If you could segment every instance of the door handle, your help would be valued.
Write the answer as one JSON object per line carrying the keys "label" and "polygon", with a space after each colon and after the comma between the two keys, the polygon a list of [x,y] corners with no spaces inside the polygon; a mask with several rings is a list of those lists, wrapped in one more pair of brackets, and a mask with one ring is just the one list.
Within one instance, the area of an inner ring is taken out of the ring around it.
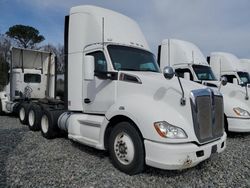
{"label": "door handle", "polygon": [[92,102],[91,101],[89,98],[85,98],[84,101],[84,103],[88,104]]}

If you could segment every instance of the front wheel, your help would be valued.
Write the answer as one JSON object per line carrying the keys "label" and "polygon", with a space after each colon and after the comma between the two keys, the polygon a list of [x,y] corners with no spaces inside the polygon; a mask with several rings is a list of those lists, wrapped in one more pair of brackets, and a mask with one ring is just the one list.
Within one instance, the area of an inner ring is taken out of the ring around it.
{"label": "front wheel", "polygon": [[142,139],[137,130],[130,122],[120,122],[115,126],[111,132],[110,138],[109,141],[109,150],[110,158],[114,166],[123,172],[128,173],[126,174],[133,175],[142,172],[144,168],[145,164],[145,156],[144,147]]}
{"label": "front wheel", "polygon": [[2,100],[0,98],[0,115],[4,115],[4,113],[2,109]]}

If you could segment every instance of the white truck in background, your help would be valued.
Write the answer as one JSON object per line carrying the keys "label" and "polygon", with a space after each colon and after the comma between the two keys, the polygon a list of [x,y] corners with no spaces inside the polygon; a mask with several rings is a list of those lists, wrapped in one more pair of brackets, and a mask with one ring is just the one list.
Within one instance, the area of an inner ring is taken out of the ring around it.
{"label": "white truck in background", "polygon": [[[0,92],[0,114],[7,113],[5,114],[17,113],[21,122],[24,124],[28,123],[28,112],[31,106],[30,103],[35,102],[46,97],[53,98],[55,97],[55,91],[56,85],[55,78],[56,80],[55,67],[55,55],[49,52],[36,50],[18,48],[12,47],[10,51],[9,61],[8,82],[3,88]],[[30,129],[34,130],[39,128],[31,125]]]}
{"label": "white truck in background", "polygon": [[240,62],[243,68],[243,71],[248,72],[249,75],[250,73],[250,59],[240,59]]}
{"label": "white truck in background", "polygon": [[249,84],[250,86],[250,77],[248,71],[244,69],[246,68],[244,66],[236,56],[230,53],[222,52],[212,52],[207,58],[208,62],[210,65],[217,79],[220,79],[221,75],[227,78],[228,82],[244,87]]}
{"label": "white truck in background", "polygon": [[227,131],[238,132],[250,132],[250,101],[246,98],[248,98],[248,93],[243,87],[229,83],[223,87],[220,81],[218,81],[214,75],[213,71],[208,63],[206,59],[200,50],[197,46],[189,42],[181,40],[173,39],[164,39],[159,47],[158,54],[158,62],[162,69],[166,66],[170,66],[174,67],[176,72],[179,76],[192,81],[205,85],[209,86],[212,88],[219,88],[213,90],[219,90],[223,94],[224,102],[225,124],[225,128]]}
{"label": "white truck in background", "polygon": [[223,151],[226,146],[226,134],[223,127],[224,118],[223,105],[223,98],[220,93],[201,85],[174,77],[173,68],[167,67],[161,72],[139,26],[132,19],[113,11],[93,6],[77,6],[70,9],[70,15],[65,17],[65,100],[64,107],[59,106],[60,101],[52,103],[37,103],[41,112],[32,118],[35,121],[40,120],[42,136],[49,139],[54,138],[62,131],[67,132],[68,138],[95,148],[109,151],[110,158],[115,167],[128,174],[135,174],[141,172],[145,165],[152,166],[163,169],[182,169],[194,166],[208,158],[214,153]]}

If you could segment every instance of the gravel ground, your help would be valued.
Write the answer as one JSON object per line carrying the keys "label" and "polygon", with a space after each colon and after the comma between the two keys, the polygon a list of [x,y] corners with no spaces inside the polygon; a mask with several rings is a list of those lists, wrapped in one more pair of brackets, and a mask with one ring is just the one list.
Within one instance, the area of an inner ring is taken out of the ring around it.
{"label": "gravel ground", "polygon": [[64,138],[59,138],[52,140],[47,140],[41,136],[40,132],[33,132],[29,131],[28,127],[20,124],[18,119],[13,117],[3,116],[0,119],[0,187],[250,187],[250,134],[239,134],[229,135],[226,151],[219,155],[215,155],[210,159],[191,169],[180,171],[166,171],[153,168],[147,167],[144,173],[138,175],[132,176],[127,175],[115,169],[110,162],[106,152],[96,150],[92,148],[75,143],[73,143],[69,140]]}

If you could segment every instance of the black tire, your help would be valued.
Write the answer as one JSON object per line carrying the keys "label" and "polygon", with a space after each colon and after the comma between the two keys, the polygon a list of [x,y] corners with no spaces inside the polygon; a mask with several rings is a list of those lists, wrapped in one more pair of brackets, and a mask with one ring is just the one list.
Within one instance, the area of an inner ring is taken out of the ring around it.
{"label": "black tire", "polygon": [[30,130],[35,131],[39,131],[41,126],[41,121],[42,111],[40,106],[34,103],[30,106],[28,113],[28,125]]}
{"label": "black tire", "polygon": [[18,111],[18,115],[19,119],[22,124],[27,125],[28,123],[28,113],[30,106],[30,104],[26,102],[24,102],[20,104]]}
{"label": "black tire", "polygon": [[0,115],[4,115],[4,113],[2,109],[2,102],[0,98]]}
{"label": "black tire", "polygon": [[[109,151],[110,159],[114,166],[121,171],[126,173],[130,175],[133,175],[141,172],[144,170],[145,162],[145,154],[143,141],[140,135],[135,127],[129,122],[119,122],[112,130],[109,139]],[[128,147],[134,149],[130,150],[130,151],[134,151],[132,157],[133,156],[130,162],[128,162],[127,156],[128,151]],[[127,142],[126,141],[128,139],[125,139],[125,142],[122,141],[117,138],[124,138],[130,138],[132,142]],[[129,147],[131,144],[135,147]],[[117,156],[122,156],[124,158],[120,157]],[[126,155],[127,155],[125,158],[124,156]]]}
{"label": "black tire", "polygon": [[224,128],[226,133],[229,133],[228,126],[227,116],[224,114]]}
{"label": "black tire", "polygon": [[13,115],[15,116],[19,116],[19,113],[20,103],[17,102],[17,104],[16,102],[13,108]]}
{"label": "black tire", "polygon": [[41,130],[42,136],[48,139],[52,139],[57,137],[60,133],[60,129],[58,127],[57,122],[59,117],[62,113],[64,111],[60,110],[55,110],[43,109],[42,115],[41,118]]}

